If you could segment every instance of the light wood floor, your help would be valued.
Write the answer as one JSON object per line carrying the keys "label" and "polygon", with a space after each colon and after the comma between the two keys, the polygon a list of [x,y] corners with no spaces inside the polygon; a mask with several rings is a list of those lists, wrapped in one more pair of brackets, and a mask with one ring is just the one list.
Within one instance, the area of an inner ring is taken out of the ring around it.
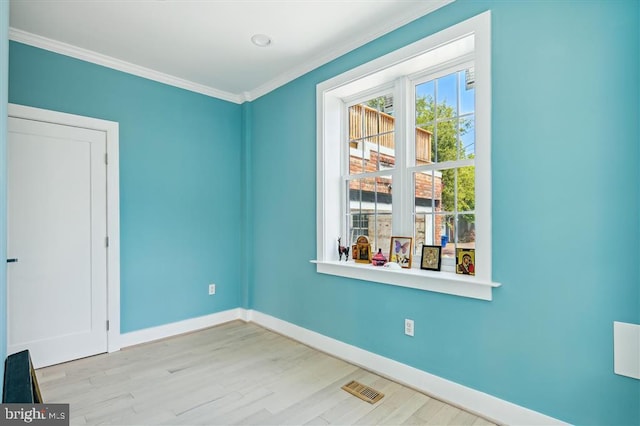
{"label": "light wood floor", "polygon": [[[110,354],[104,354],[38,370],[37,375],[44,401],[51,403],[70,403],[71,424],[114,424],[123,425],[180,424],[230,425],[235,424],[279,425],[373,424],[492,425],[483,419],[253,324],[235,321],[217,327],[129,348]],[[356,380],[385,394],[381,401],[372,405],[353,396],[340,388],[351,380]]]}

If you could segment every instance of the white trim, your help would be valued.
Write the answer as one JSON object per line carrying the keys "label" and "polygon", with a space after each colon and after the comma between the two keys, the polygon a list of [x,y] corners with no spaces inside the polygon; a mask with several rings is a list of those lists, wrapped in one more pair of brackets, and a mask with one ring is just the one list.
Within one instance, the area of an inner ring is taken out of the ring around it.
{"label": "white trim", "polygon": [[244,102],[243,96],[220,90],[157,71],[115,58],[65,43],[13,28],[9,28],[9,39],[15,41],[99,65],[183,89],[216,98],[239,104]]}
{"label": "white trim", "polygon": [[475,277],[458,274],[451,272],[436,272],[418,269],[414,267],[400,270],[374,266],[370,264],[361,264],[353,262],[335,261],[310,261],[317,264],[317,273],[333,275],[410,288],[490,301],[492,300],[492,289],[502,285],[491,281],[484,281]]}
{"label": "white trim", "polygon": [[107,335],[107,349],[109,353],[120,349],[120,231],[119,220],[120,216],[119,203],[119,124],[115,122],[25,106],[14,104],[8,104],[8,116],[12,117],[102,131],[106,134],[107,153],[109,158],[109,167],[107,167],[107,227],[109,239],[109,246],[107,250],[107,302],[108,306],[107,317],[110,325]]}
{"label": "white trim", "polygon": [[378,38],[420,17],[428,14],[454,1],[455,0],[435,0],[419,4],[417,8],[412,10],[397,20],[387,22],[379,27],[377,31],[360,38],[351,39],[346,43],[340,44],[333,49],[282,74],[268,82],[251,90],[236,94],[200,84],[134,64],[92,51],[61,42],[11,27],[9,29],[9,39],[15,41],[75,58],[180,88],[231,102],[240,104],[246,101],[252,101],[341,56]]}
{"label": "white trim", "polygon": [[246,315],[256,324],[286,336],[311,347],[371,371],[425,393],[445,402],[476,414],[499,424],[542,425],[563,425],[568,424],[559,420],[448,380],[396,361],[345,343],[260,312],[250,310]]}
{"label": "white trim", "polygon": [[120,341],[123,348],[153,341],[191,332],[215,326],[236,320],[240,320],[244,314],[242,313],[243,309],[239,308],[229,310],[167,324],[122,334]]}
{"label": "white trim", "polygon": [[[354,97],[359,98],[358,94],[367,92],[372,87],[385,86],[393,79],[402,75],[421,75],[430,70],[438,72],[444,67],[452,66],[451,61],[458,63],[463,63],[470,60],[471,55],[477,50],[470,42],[467,36],[475,32],[486,37],[486,33],[475,31],[476,26],[490,24],[490,10],[481,14],[413,43],[317,84],[317,94],[320,95],[330,91],[336,90],[336,96],[342,98],[346,103]],[[447,45],[453,46],[454,50],[437,51],[438,47]],[[397,65],[401,65],[397,72],[386,72]],[[362,83],[357,81],[366,78]],[[420,69],[416,72],[413,68]]]}
{"label": "white trim", "polygon": [[475,88],[476,92],[475,127],[476,144],[475,155],[475,186],[476,194],[482,194],[475,197],[475,210],[476,218],[482,218],[476,221],[476,240],[475,245],[476,265],[481,265],[483,269],[477,272],[484,280],[492,280],[492,191],[491,168],[491,127],[492,119],[491,82],[491,12],[486,12],[473,18],[475,35],[475,75],[476,81]]}

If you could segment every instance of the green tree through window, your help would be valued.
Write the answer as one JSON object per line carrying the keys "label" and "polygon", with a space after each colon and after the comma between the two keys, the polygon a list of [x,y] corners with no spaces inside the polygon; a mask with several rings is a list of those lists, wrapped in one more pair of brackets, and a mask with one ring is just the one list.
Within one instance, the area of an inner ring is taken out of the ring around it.
{"label": "green tree through window", "polygon": [[[457,117],[455,109],[445,103],[437,104],[431,95],[417,97],[416,102],[416,126],[432,133],[434,141],[431,146],[431,158],[436,162],[474,158],[474,150],[467,151],[470,147],[464,146],[462,142],[464,135],[473,130],[473,117]],[[455,169],[446,169],[442,171],[442,207],[444,211],[451,212],[455,210],[456,172],[457,174],[457,183],[458,199],[457,211],[475,211],[475,178],[474,167],[464,167]],[[474,220],[474,214],[461,215],[471,224]]]}

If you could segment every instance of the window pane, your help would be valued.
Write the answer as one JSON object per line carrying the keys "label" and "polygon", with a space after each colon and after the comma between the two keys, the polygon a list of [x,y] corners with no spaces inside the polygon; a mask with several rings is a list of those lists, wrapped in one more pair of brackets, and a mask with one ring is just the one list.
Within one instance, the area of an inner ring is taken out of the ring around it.
{"label": "window pane", "polygon": [[349,170],[351,174],[363,173],[367,166],[368,159],[365,155],[366,149],[366,145],[364,142],[364,110],[362,105],[355,105],[349,108],[349,143],[350,161]]}
{"label": "window pane", "polygon": [[358,208],[352,209],[351,218],[351,230],[350,234],[353,236],[349,239],[352,243],[356,241],[358,236],[369,236],[369,223],[371,214],[362,211]]}
{"label": "window pane", "polygon": [[443,220],[445,220],[445,226],[448,243],[446,247],[443,251],[448,258],[455,257],[455,249],[475,249],[475,243],[476,239],[475,232],[475,214],[462,214],[452,215],[448,214],[443,216]]}
{"label": "window pane", "polygon": [[415,86],[416,103],[415,108],[416,125],[415,136],[415,165],[422,165],[434,162],[444,162],[467,158],[473,158],[475,154],[475,120],[474,116],[475,100],[475,88],[473,73],[463,70]]}
{"label": "window pane", "polygon": [[433,245],[436,240],[436,234],[435,223],[433,213],[441,210],[441,198],[442,194],[441,173],[434,171],[414,173],[414,232],[416,253],[418,253],[421,249],[422,244]]}
{"label": "window pane", "polygon": [[460,110],[460,115],[475,112],[475,78],[473,68],[469,69],[458,73],[459,79]]}
{"label": "window pane", "polygon": [[442,253],[443,258],[453,259],[455,256],[455,216],[449,212],[444,214],[436,214],[434,218],[436,226],[436,232],[434,236],[435,241],[435,245],[439,245],[443,246]]}
{"label": "window pane", "polygon": [[475,158],[475,119],[474,115],[471,115],[460,118],[459,125],[459,130],[461,150],[460,158]]}
{"label": "window pane", "polygon": [[463,167],[456,170],[457,174],[457,212],[473,212],[475,209],[475,166],[470,166],[466,167]]}
{"label": "window pane", "polygon": [[415,128],[415,153],[416,165],[422,165],[431,163],[435,161],[434,154],[434,127],[433,123],[420,125]]}
{"label": "window pane", "polygon": [[392,202],[391,194],[392,186],[392,180],[390,176],[356,179],[348,181],[349,205],[349,216],[348,220],[350,243],[354,244],[358,236],[363,235],[368,237],[373,249],[383,248],[383,252],[387,251],[391,236]]}
{"label": "window pane", "polygon": [[433,126],[416,127],[415,132],[415,147],[416,165],[421,165],[428,164],[432,162],[431,157],[433,134],[432,133]]}
{"label": "window pane", "polygon": [[391,212],[385,212],[377,214],[376,221],[375,225],[376,229],[376,233],[375,238],[369,238],[372,249],[372,255],[374,255],[381,249],[386,258],[389,259],[389,250],[391,241],[392,217]]}
{"label": "window pane", "polygon": [[435,172],[440,174],[440,182],[435,181],[441,185],[441,204],[440,211],[455,212],[455,189],[456,169],[443,169]]}
{"label": "window pane", "polygon": [[459,146],[458,141],[458,127],[459,121],[456,119],[448,119],[446,120],[437,122],[435,130],[435,141],[434,145],[435,151],[434,156],[436,162],[454,161],[458,159]]}
{"label": "window pane", "polygon": [[475,249],[475,215],[471,214],[458,214],[457,245],[458,248],[468,248]]}
{"label": "window pane", "polygon": [[392,169],[395,165],[394,135],[392,131],[391,133],[386,133],[372,138],[373,144],[373,149],[371,150],[372,162],[377,165],[377,170],[383,170]]}
{"label": "window pane", "polygon": [[393,115],[393,97],[389,95],[374,98],[362,103],[349,107],[349,143],[350,149],[350,175],[375,171],[394,167],[395,162],[395,119]]}
{"label": "window pane", "polygon": [[[418,85],[416,85],[416,102],[418,107],[420,103],[420,98],[427,104],[433,105],[435,99],[435,95],[434,91],[435,87],[435,83],[433,79],[429,81]],[[430,117],[427,121],[432,121],[434,117]],[[430,110],[433,111],[433,109]],[[419,120],[416,121],[419,122]]]}
{"label": "window pane", "polygon": [[415,96],[416,100],[415,111],[415,123],[416,127],[415,132],[415,152],[417,165],[432,163],[433,136],[435,117],[435,96],[434,92],[435,84],[433,80],[431,81],[417,85],[415,89]]}
{"label": "window pane", "polygon": [[418,248],[424,244],[429,245],[433,245],[433,215],[429,209],[416,209],[414,226],[415,244],[415,252],[419,253]]}
{"label": "window pane", "polygon": [[457,73],[453,73],[436,80],[436,90],[437,118],[449,117],[457,115],[458,107],[457,96]]}

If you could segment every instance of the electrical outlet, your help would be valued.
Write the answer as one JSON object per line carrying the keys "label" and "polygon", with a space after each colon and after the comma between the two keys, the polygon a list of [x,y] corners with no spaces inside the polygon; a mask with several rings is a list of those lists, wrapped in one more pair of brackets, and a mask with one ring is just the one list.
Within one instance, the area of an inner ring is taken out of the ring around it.
{"label": "electrical outlet", "polygon": [[216,285],[214,284],[209,284],[209,295],[214,295],[216,292]]}
{"label": "electrical outlet", "polygon": [[405,319],[405,334],[409,336],[414,336],[414,321],[411,319]]}

